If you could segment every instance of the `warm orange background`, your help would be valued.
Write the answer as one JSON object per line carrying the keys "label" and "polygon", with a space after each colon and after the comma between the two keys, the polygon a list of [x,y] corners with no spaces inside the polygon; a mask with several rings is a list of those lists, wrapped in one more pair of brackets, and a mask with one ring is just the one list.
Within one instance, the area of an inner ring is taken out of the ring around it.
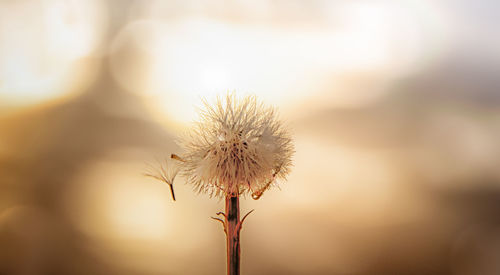
{"label": "warm orange background", "polygon": [[255,208],[242,229],[242,274],[286,274],[391,275],[420,274],[492,275],[500,273],[500,79],[499,3],[495,1],[401,0],[282,0],[234,1],[157,0],[5,0],[0,2],[0,274],[225,274],[225,242],[222,227],[209,217],[223,209],[223,202],[196,194],[179,178],[175,186],[178,201],[172,202],[168,186],[143,176],[148,164],[180,151],[173,140],[195,119],[202,98],[233,91],[238,95],[254,94],[268,105],[275,105],[293,134],[296,146],[294,167],[288,181],[264,194],[260,200],[242,199],[243,213]]}

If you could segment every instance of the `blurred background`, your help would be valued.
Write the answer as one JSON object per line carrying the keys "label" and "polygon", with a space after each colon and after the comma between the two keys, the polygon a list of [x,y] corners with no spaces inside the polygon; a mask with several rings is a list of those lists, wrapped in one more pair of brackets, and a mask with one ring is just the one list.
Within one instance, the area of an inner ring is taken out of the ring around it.
{"label": "blurred background", "polygon": [[225,274],[225,236],[219,223],[209,218],[224,207],[221,201],[192,193],[192,188],[179,179],[174,186],[178,201],[172,202],[168,186],[143,176],[148,164],[179,152],[174,140],[194,119],[202,98],[233,91],[238,95],[254,94],[267,104],[276,106],[294,136],[296,147],[293,171],[287,180],[255,202],[249,198],[241,200],[242,213],[254,209],[242,231],[242,274],[276,274],[395,275],[416,274],[500,275],[500,35],[500,2],[492,0],[253,0],[1,0],[0,5],[0,274]]}

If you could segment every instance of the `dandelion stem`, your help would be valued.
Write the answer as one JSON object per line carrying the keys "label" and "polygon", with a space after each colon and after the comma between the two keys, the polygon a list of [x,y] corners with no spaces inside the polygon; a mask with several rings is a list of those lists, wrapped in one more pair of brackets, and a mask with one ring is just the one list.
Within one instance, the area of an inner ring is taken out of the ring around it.
{"label": "dandelion stem", "polygon": [[240,273],[240,221],[239,200],[238,193],[230,195],[228,194],[226,197],[226,203],[225,207],[226,211],[226,227],[227,249],[227,275],[239,275]]}

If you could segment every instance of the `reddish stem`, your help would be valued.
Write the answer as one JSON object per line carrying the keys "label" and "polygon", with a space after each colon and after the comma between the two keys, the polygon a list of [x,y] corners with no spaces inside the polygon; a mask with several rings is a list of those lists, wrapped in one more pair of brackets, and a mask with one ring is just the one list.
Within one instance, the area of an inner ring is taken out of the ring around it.
{"label": "reddish stem", "polygon": [[225,207],[226,217],[226,223],[227,253],[227,275],[240,275],[240,230],[241,226],[240,222],[239,199],[238,194],[232,196],[228,195],[226,197],[226,203]]}

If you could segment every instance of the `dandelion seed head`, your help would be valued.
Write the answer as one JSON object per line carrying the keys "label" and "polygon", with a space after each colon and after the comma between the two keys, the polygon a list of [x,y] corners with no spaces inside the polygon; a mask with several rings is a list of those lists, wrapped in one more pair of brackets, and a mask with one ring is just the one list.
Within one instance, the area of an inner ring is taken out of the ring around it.
{"label": "dandelion seed head", "polygon": [[212,196],[221,197],[226,195],[245,194],[264,191],[278,178],[284,179],[289,172],[291,164],[291,158],[294,151],[292,141],[288,133],[277,118],[275,110],[260,103],[252,96],[240,100],[233,95],[227,95],[224,99],[218,98],[214,105],[204,102],[204,109],[200,109],[200,119],[188,133],[182,137],[179,143],[184,150],[182,157],[181,172],[198,192],[208,193]]}

